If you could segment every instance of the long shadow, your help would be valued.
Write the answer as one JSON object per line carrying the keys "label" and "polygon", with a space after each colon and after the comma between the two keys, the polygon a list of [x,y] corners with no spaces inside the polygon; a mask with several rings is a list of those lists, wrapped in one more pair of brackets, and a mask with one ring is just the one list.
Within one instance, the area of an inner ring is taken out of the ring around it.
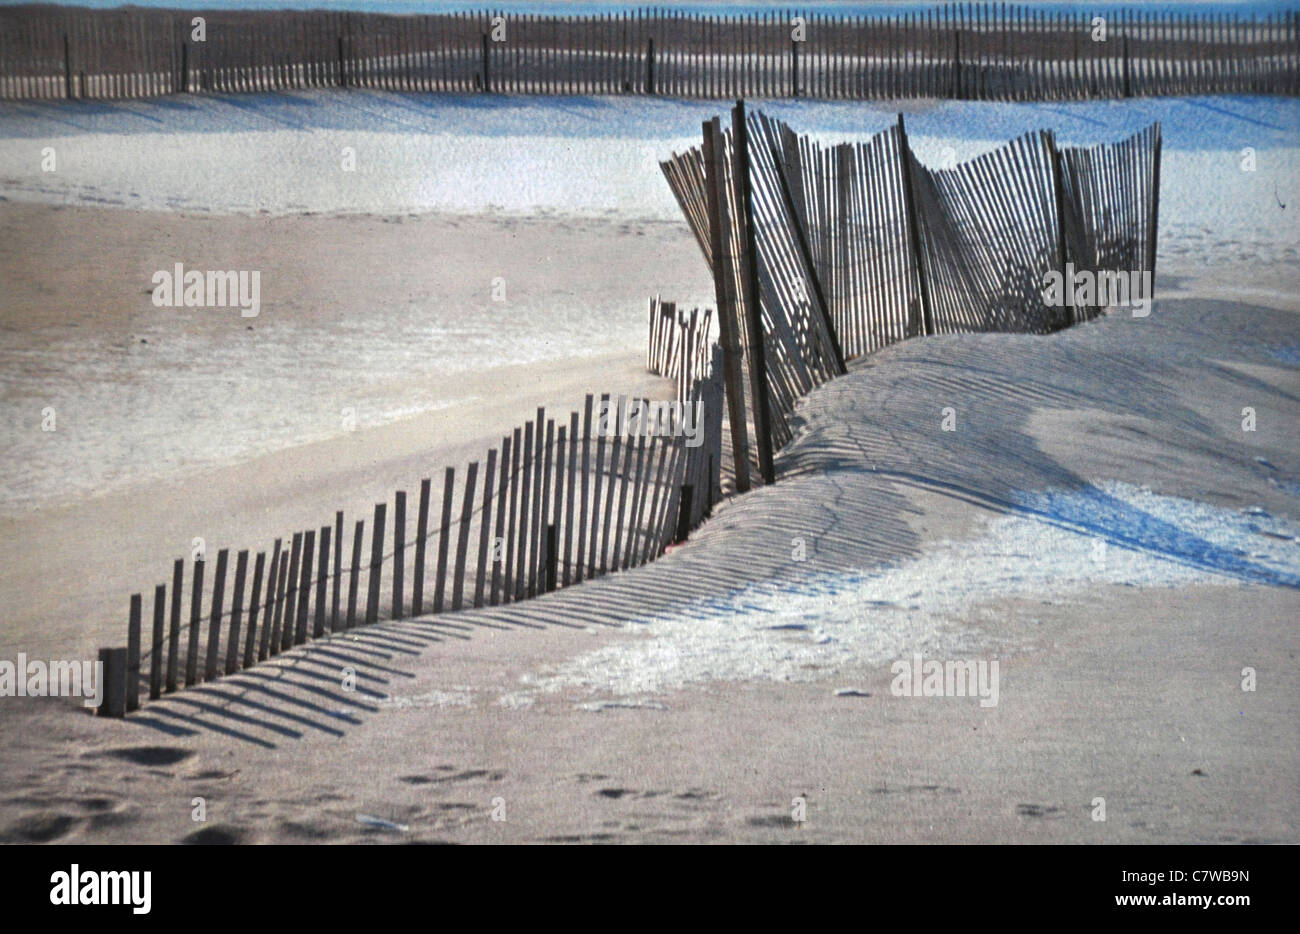
{"label": "long shadow", "polygon": [[[1098,485],[1109,479],[1177,491],[1180,477],[1216,476],[1227,499],[1244,490],[1287,515],[1295,511],[1300,467],[1292,426],[1243,448],[1236,411],[1230,403],[1219,418],[1214,401],[1246,395],[1262,410],[1294,414],[1296,395],[1224,364],[1249,363],[1280,368],[1269,349],[1293,340],[1294,316],[1253,306],[1183,300],[1161,302],[1148,320],[1103,319],[1047,337],[994,334],[946,336],[906,342],[854,363],[849,374],[814,391],[799,404],[797,437],[778,455],[779,483],[721,503],[688,542],[654,562],[519,603],[376,624],[301,647],[233,677],[152,704],[133,721],[146,728],[209,731],[260,744],[292,742],[308,732],[340,735],[376,714],[395,679],[414,676],[373,658],[376,644],[423,665],[417,658],[431,642],[473,643],[477,630],[625,627],[664,617],[731,616],[754,584],[820,594],[812,575],[833,572],[867,580],[881,568],[920,557],[924,540],[913,524],[923,513],[914,496],[920,489],[997,514],[1022,515],[1093,538],[1252,584],[1300,588],[1300,577],[1214,543],[1204,535],[1117,498]],[[1090,444],[1044,448],[1057,439],[1033,423],[1047,413],[1086,410],[1089,429],[1127,447],[1131,462]],[[958,430],[942,431],[941,410],[956,409]],[[346,665],[357,673],[355,690],[344,691],[339,673]],[[807,544],[807,556],[797,561],[790,550],[795,538]]]}

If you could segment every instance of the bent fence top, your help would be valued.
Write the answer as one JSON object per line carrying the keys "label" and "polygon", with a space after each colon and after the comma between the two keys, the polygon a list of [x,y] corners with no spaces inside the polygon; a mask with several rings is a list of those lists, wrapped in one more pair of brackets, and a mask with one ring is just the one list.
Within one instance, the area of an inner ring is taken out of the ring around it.
{"label": "bent fence top", "polygon": [[1004,3],[965,3],[887,16],[848,16],[790,11],[714,16],[645,8],[594,16],[500,14],[489,11],[416,15],[314,11],[185,11],[126,9],[99,10],[33,5],[0,8],[0,98],[122,98],[189,92],[249,92],[322,87],[352,87],[424,92],[494,92],[524,94],[654,94],[691,98],[796,97],[831,99],[945,98],[1007,100],[1075,99],[1206,93],[1300,93],[1300,10],[1244,16],[1222,13],[1187,14],[1148,9],[1098,16],[1083,9],[1041,11]]}
{"label": "bent fence top", "polygon": [[[912,336],[978,331],[1049,332],[1096,316],[1112,305],[1149,303],[1153,299],[1161,144],[1159,123],[1119,143],[1082,148],[1058,147],[1050,131],[1031,132],[971,161],[940,170],[926,167],[912,154],[901,113],[896,125],[862,143],[825,146],[760,113],[747,113],[739,102],[726,133],[717,118],[703,124],[703,144],[660,165],[713,275],[737,488],[746,489],[750,467],[772,483],[772,455],[792,438],[794,404],[812,388],[845,371],[846,361]],[[1114,284],[1117,289],[1074,290],[1075,271],[1087,282]]]}

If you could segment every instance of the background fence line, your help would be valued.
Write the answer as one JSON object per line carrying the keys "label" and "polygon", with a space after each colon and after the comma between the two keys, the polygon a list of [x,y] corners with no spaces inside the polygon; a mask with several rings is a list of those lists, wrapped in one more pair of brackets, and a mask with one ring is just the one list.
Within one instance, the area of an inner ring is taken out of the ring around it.
{"label": "background fence line", "polygon": [[[129,598],[127,648],[101,648],[107,679],[100,714],[120,716],[139,708],[141,684],[147,673],[149,699],[236,672],[306,642],[379,620],[386,604],[392,619],[465,609],[508,604],[652,561],[704,520],[723,493],[719,477],[722,385],[714,370],[722,361],[711,353],[707,370],[697,371],[686,399],[661,403],[607,394],[587,396],[583,409],[558,422],[543,410],[487,453],[480,481],[480,462],[471,462],[463,474],[446,467],[441,502],[431,502],[432,478],[422,479],[412,538],[405,490],[394,493],[393,528],[387,535],[388,502],[375,504],[366,545],[366,519],[356,519],[348,564],[343,563],[344,512],[335,511],[333,522],[275,539],[269,553],[257,551],[249,572],[251,550],[238,550],[230,575],[230,549],[219,549],[211,587],[205,587],[207,553],[192,555],[189,620],[182,621],[185,558],[174,561],[170,583],[156,585],[149,642],[143,642],[143,595]],[[683,403],[697,407],[699,421],[681,422]],[[363,576],[366,602],[358,612]],[[592,472],[592,448],[601,452]]]}
{"label": "background fence line", "polygon": [[[136,9],[95,10],[39,5],[0,7],[0,99],[147,97],[175,93],[234,93],[336,87],[418,92],[542,94],[649,94],[694,98],[769,98],[1050,100],[1198,94],[1300,93],[1300,11],[1239,14],[1126,10],[1106,15],[1102,33],[1087,10],[1040,11],[1004,3],[951,3],[903,14],[855,16],[789,11],[711,17],[644,7],[594,16],[507,14],[484,11],[417,15],[316,11],[191,11]],[[205,19],[202,39],[195,31],[194,16]]]}

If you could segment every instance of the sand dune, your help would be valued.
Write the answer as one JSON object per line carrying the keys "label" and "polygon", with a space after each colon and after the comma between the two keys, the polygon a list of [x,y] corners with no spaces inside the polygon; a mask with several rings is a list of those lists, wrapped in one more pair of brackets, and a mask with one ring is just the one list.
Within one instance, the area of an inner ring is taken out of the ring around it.
{"label": "sand dune", "polygon": [[[16,703],[0,724],[8,748],[0,824],[7,839],[228,842],[381,841],[819,841],[1296,842],[1300,808],[1294,793],[1296,699],[1286,676],[1295,651],[1300,501],[1294,309],[1166,297],[1148,319],[1113,316],[1048,337],[966,336],[914,340],[887,350],[807,398],[797,439],[781,456],[783,482],[724,504],[688,544],[655,564],[516,606],[374,627],[296,650],[272,663],[151,705],[123,723],[72,715],[61,702]],[[886,657],[998,657],[1003,673],[1000,702],[893,697]],[[751,633],[763,613],[781,628],[764,640],[740,640],[761,655],[745,678],[724,657],[708,672],[711,641],[672,640],[690,618]],[[802,650],[820,637],[836,642],[857,620],[881,623],[872,652],[848,638],[844,654]],[[910,568],[946,579],[916,578],[947,597],[907,605],[895,578]],[[625,657],[663,683],[623,692],[610,664]],[[830,607],[803,629],[789,626],[803,596]],[[992,534],[1006,521],[1042,527],[1025,539]],[[939,431],[940,406],[958,408],[958,431]],[[807,668],[796,673],[765,663],[782,651]],[[1259,691],[1241,691],[1242,667],[1259,671]],[[1043,584],[1053,569],[1072,571],[1069,588]],[[791,822],[791,801],[807,798],[808,822]],[[1242,432],[1240,409],[1256,408],[1258,431]],[[206,798],[207,822],[192,821],[190,798]],[[1108,821],[1090,818],[1095,796],[1107,797]],[[339,685],[345,665],[358,673],[355,692]],[[807,561],[792,561],[793,538],[806,539]],[[1030,584],[1011,589],[1003,585],[1020,566]],[[1100,540],[1108,571],[1089,568]],[[692,668],[698,676],[674,683],[674,666]],[[960,554],[987,562],[964,572]]]}

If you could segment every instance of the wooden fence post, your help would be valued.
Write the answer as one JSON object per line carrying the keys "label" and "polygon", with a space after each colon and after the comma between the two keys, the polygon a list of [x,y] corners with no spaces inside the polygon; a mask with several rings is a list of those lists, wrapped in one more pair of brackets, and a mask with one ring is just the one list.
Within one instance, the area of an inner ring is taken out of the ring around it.
{"label": "wooden fence post", "polygon": [[98,653],[98,660],[101,665],[100,675],[102,698],[96,713],[100,716],[123,717],[127,710],[127,648],[99,648]]}
{"label": "wooden fence post", "polygon": [[141,595],[135,593],[130,599],[128,634],[128,642],[126,652],[126,676],[125,711],[129,713],[139,708],[139,686],[141,627]]}
{"label": "wooden fence post", "polygon": [[448,554],[455,472],[453,467],[445,468],[441,523],[438,547],[433,610],[434,614],[443,612],[445,592],[445,584]]}
{"label": "wooden fence post", "polygon": [[325,633],[327,590],[327,586],[329,582],[331,537],[332,527],[327,525],[320,528],[319,553],[317,564],[316,601],[312,638],[321,638]]}
{"label": "wooden fence post", "polygon": [[[1067,250],[1063,172],[1061,154],[1055,143],[1054,136],[1050,133],[1045,133],[1045,139],[1052,171],[1055,207],[1057,218],[1057,227],[1058,247],[1057,256],[1058,268],[1063,278],[1066,274]],[[1072,300],[1065,312],[1066,324],[1078,323],[1078,314]]]}
{"label": "wooden fence post", "polygon": [[375,623],[378,618],[382,566],[384,531],[386,512],[386,503],[377,503],[374,508],[371,555],[369,569],[367,606],[365,621],[368,625]]}
{"label": "wooden fence post", "polygon": [[315,530],[306,530],[304,534],[302,559],[296,622],[293,632],[293,645],[301,645],[308,640],[308,624],[311,595],[312,572],[314,559],[316,534]]}
{"label": "wooden fence post", "polygon": [[753,197],[749,175],[748,130],[743,99],[738,101],[733,110],[733,184],[737,186],[735,201],[739,209],[739,229],[742,248],[742,300],[749,336],[751,392],[755,411],[755,440],[761,475],[766,485],[775,481],[771,432],[770,403],[766,362],[765,337],[761,314],[758,263],[753,217]]}
{"label": "wooden fence post", "polygon": [[237,562],[232,603],[231,623],[228,632],[224,673],[228,675],[234,673],[237,669],[239,647],[242,625],[243,599],[249,553],[246,549],[237,552]]}
{"label": "wooden fence post", "polygon": [[655,95],[655,85],[654,68],[655,64],[654,41],[653,37],[647,38],[647,62],[646,93],[649,95]]}
{"label": "wooden fence post", "polygon": [[161,696],[163,659],[164,629],[166,610],[166,584],[156,585],[155,593],[152,635],[149,698],[154,701]]}
{"label": "wooden fence post", "polygon": [[343,519],[343,510],[338,510],[335,517],[335,529],[333,539],[334,556],[333,565],[333,578],[330,628],[332,632],[339,630],[342,569]]}
{"label": "wooden fence post", "polygon": [[679,508],[674,542],[685,541],[690,534],[694,484],[686,483],[681,485],[680,489]]}
{"label": "wooden fence post", "polygon": [[1132,97],[1131,82],[1131,66],[1130,62],[1128,37],[1126,34],[1123,38],[1123,97],[1128,98]]}
{"label": "wooden fence post", "polygon": [[795,98],[799,97],[798,49],[798,42],[792,39],[791,42],[791,97]]}
{"label": "wooden fence post", "polygon": [[426,545],[428,525],[429,503],[431,491],[431,478],[423,478],[421,482],[417,520],[417,537],[415,545],[415,565],[413,575],[413,585],[411,611],[414,618],[423,614],[423,597],[426,557]]}
{"label": "wooden fence post", "polygon": [[182,597],[184,558],[174,561],[170,612],[169,633],[165,689],[168,693],[176,691],[178,687],[178,673],[180,630],[180,621],[182,609]]}
{"label": "wooden fence post", "polygon": [[912,157],[905,130],[903,116],[900,112],[898,119],[900,162],[903,176],[902,184],[909,231],[909,237],[917,271],[922,308],[924,334],[929,335],[934,334],[934,328],[926,268],[923,258],[920,236],[919,223],[911,165]]}
{"label": "wooden fence post", "polygon": [[1154,292],[1157,252],[1158,216],[1161,153],[1162,145],[1161,125],[1157,123],[1155,129],[1150,206],[1148,228],[1149,236],[1146,253],[1146,264],[1150,274],[1151,289],[1147,299],[1154,302]]}
{"label": "wooden fence post", "polygon": [[743,371],[738,330],[739,326],[727,248],[730,241],[730,227],[726,215],[725,179],[723,143],[719,120],[715,118],[703,124],[703,147],[711,253],[716,303],[718,308],[720,342],[722,347],[724,380],[729,413],[736,488],[739,494],[750,489],[748,432],[744,408]]}
{"label": "wooden fence post", "polygon": [[221,549],[218,553],[211,604],[204,674],[204,681],[211,681],[218,676],[218,655],[220,640],[221,617],[224,605],[225,580],[228,558],[228,549]]}
{"label": "wooden fence post", "polygon": [[64,71],[65,83],[65,96],[69,99],[74,98],[73,75],[70,56],[70,43],[68,35],[64,32],[63,37],[64,63],[65,67]]}
{"label": "wooden fence post", "polygon": [[364,544],[364,520],[357,520],[355,524],[353,546],[351,554],[350,574],[345,629],[351,629],[356,623],[356,613],[359,591],[360,557]]}
{"label": "wooden fence post", "polygon": [[200,643],[202,595],[205,561],[201,558],[196,558],[193,563],[193,571],[190,618],[185,682],[187,687],[198,683],[198,660]]}
{"label": "wooden fence post", "polygon": [[464,578],[473,514],[473,507],[477,477],[478,462],[471,462],[467,467],[463,490],[461,515],[457,538],[457,548],[454,564],[452,594],[452,610],[460,610],[463,605],[463,592]]}
{"label": "wooden fence post", "polygon": [[558,539],[556,524],[552,523],[547,525],[546,532],[545,592],[550,593],[556,589],[557,581],[557,561]]}
{"label": "wooden fence post", "polygon": [[395,506],[393,532],[394,554],[394,565],[392,583],[392,619],[402,619],[404,615],[404,562],[406,511],[406,491],[397,491],[395,495]]}
{"label": "wooden fence post", "polygon": [[[265,572],[266,552],[258,552],[256,557],[252,587],[249,604],[249,620],[243,662],[243,668],[251,667],[256,660],[258,626],[262,601],[262,586]],[[268,620],[262,616],[261,621],[264,632]]]}

